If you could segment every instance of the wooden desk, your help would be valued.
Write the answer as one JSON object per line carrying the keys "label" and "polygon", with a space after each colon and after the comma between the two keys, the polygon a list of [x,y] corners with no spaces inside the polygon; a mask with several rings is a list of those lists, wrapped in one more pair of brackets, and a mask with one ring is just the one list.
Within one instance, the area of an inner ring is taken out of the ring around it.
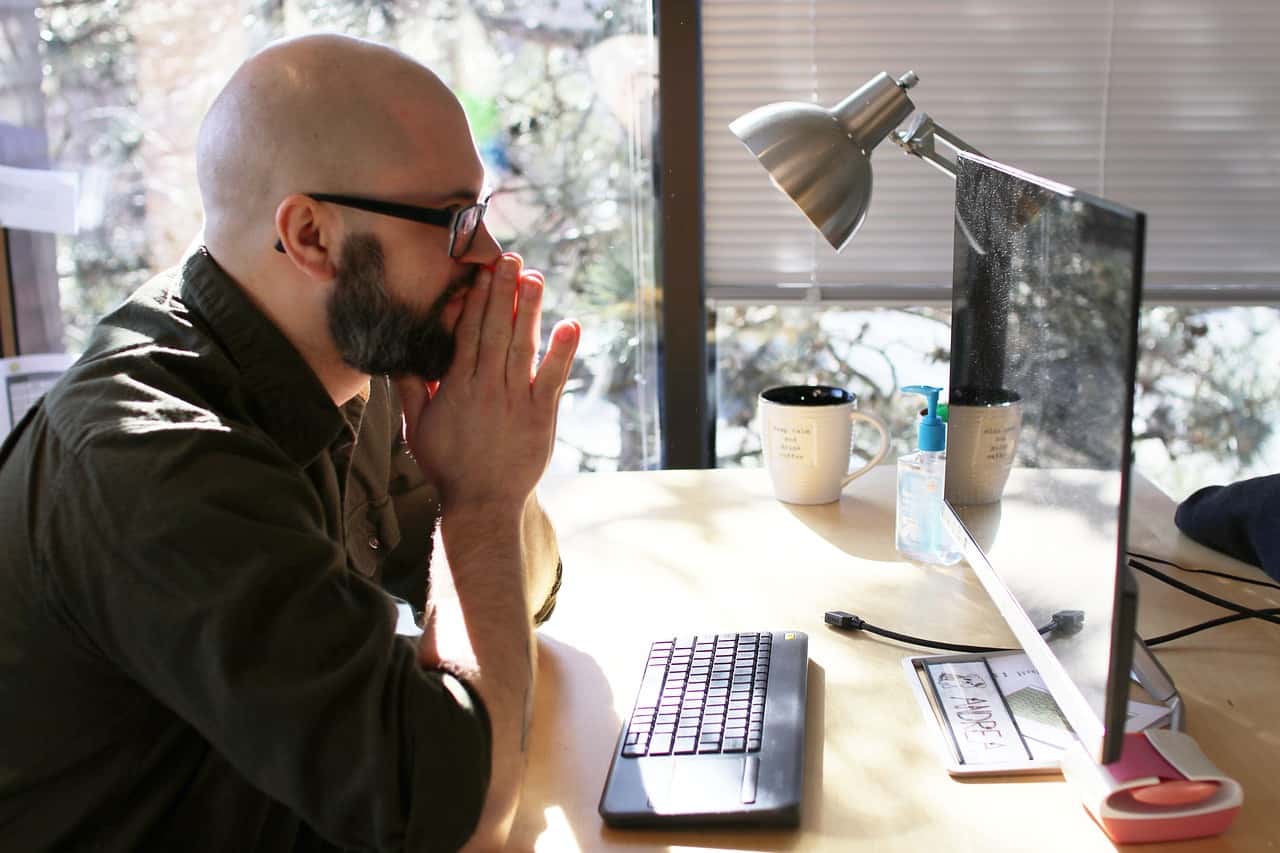
{"label": "wooden desk", "polygon": [[[840,503],[799,508],[774,501],[762,470],[678,471],[585,475],[548,485],[542,497],[558,529],[567,574],[554,618],[541,632],[538,694],[531,761],[511,849],[549,851],[729,849],[735,850],[946,851],[1113,850],[1113,846],[1059,779],[955,781],[945,771],[901,667],[902,657],[917,652],[876,638],[838,633],[823,625],[823,611],[840,608],[901,632],[979,644],[1008,645],[1013,639],[968,566],[925,567],[900,561],[893,544],[895,468],[883,465],[848,488]],[[630,710],[650,641],[687,632],[796,629],[809,633],[811,658],[805,801],[800,830],[618,831],[606,828],[595,811],[621,722]],[[1188,728],[1214,762],[1244,785],[1245,807],[1231,830],[1220,838],[1137,848],[1146,851],[1258,851],[1280,847],[1280,628],[1248,620],[1177,641],[1158,652],[1187,702]],[[1130,547],[1194,566],[1223,568],[1261,578],[1262,573],[1193,544],[1173,528],[1173,503],[1148,482],[1135,482]],[[1220,615],[1224,611],[1141,577],[1139,628],[1146,637]],[[1280,606],[1280,591],[1186,575],[1201,587],[1254,607]]]}

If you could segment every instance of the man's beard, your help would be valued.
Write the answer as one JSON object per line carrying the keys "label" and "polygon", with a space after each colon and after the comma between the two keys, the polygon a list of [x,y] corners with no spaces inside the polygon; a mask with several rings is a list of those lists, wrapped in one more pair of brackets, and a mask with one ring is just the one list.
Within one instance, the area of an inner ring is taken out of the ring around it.
{"label": "man's beard", "polygon": [[414,375],[429,381],[439,380],[445,373],[453,360],[454,342],[452,332],[445,328],[441,318],[446,305],[459,291],[473,284],[475,269],[453,281],[423,313],[391,296],[386,287],[384,257],[380,242],[373,234],[350,235],[342,246],[334,288],[327,305],[329,328],[341,356],[346,364],[366,374]]}

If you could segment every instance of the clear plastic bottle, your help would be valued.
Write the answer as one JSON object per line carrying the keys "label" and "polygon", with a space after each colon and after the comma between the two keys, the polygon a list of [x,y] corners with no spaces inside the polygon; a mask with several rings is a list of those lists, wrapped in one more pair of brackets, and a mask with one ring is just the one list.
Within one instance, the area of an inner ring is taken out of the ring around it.
{"label": "clear plastic bottle", "polygon": [[918,450],[898,459],[895,543],[898,551],[908,559],[929,564],[949,565],[958,562],[963,556],[954,536],[944,523],[945,434],[947,425],[937,416],[939,388],[928,386],[905,386],[902,391],[923,394],[928,400],[928,410],[920,419],[918,426]]}

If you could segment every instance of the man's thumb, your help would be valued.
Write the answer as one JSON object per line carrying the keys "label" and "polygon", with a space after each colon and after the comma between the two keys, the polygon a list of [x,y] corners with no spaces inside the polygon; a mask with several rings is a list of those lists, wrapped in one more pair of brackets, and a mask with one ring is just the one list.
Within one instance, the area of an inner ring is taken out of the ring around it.
{"label": "man's thumb", "polygon": [[405,417],[406,439],[415,433],[417,424],[425,407],[431,398],[426,383],[415,377],[406,376],[393,379],[401,403],[401,407]]}

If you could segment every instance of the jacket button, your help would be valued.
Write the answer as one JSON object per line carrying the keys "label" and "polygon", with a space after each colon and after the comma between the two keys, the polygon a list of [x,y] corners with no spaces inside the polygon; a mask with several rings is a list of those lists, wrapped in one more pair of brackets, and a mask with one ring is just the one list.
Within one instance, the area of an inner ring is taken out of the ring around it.
{"label": "jacket button", "polygon": [[381,546],[381,542],[377,536],[370,536],[368,541],[368,545],[370,549],[375,551],[379,550]]}

